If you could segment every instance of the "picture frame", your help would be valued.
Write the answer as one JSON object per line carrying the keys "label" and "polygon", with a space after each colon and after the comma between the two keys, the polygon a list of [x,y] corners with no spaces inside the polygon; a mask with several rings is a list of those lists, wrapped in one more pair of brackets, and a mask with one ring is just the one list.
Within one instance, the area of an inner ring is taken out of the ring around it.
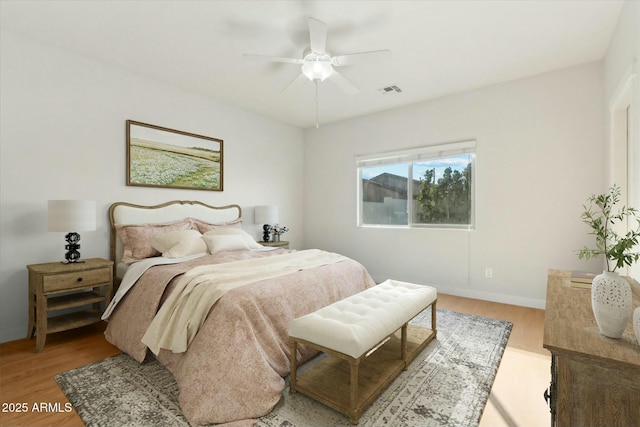
{"label": "picture frame", "polygon": [[223,140],[130,120],[126,120],[126,152],[127,164],[126,181],[128,186],[136,186],[215,191],[223,191]]}

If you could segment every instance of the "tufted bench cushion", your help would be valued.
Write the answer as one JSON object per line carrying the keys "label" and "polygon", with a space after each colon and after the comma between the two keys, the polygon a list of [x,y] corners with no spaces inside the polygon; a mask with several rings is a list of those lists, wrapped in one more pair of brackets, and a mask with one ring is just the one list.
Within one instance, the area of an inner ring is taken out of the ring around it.
{"label": "tufted bench cushion", "polygon": [[437,290],[433,287],[392,280],[388,280],[378,285],[327,306],[307,315],[292,320],[289,325],[289,337],[299,338],[356,358],[370,350],[386,337],[392,334],[432,303],[437,297]]}
{"label": "tufted bench cushion", "polygon": [[[307,315],[292,320],[289,325],[291,374],[289,384],[291,393],[301,392],[347,415],[351,424],[357,424],[363,411],[382,391],[436,336],[436,312],[437,290],[433,287],[392,280],[388,280],[378,285],[327,306]],[[331,357],[325,358],[305,371],[299,378],[297,374],[298,344],[303,344],[326,353]],[[431,305],[431,329],[409,324],[409,321]],[[343,362],[349,364],[345,368]]]}

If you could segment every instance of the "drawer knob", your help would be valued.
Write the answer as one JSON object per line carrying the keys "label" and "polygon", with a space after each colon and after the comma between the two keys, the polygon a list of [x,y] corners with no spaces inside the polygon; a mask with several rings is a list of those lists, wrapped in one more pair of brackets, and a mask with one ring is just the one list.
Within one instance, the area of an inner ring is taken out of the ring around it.
{"label": "drawer knob", "polygon": [[82,282],[83,280],[82,276],[81,278],[80,276],[78,279],[77,277],[77,282]]}

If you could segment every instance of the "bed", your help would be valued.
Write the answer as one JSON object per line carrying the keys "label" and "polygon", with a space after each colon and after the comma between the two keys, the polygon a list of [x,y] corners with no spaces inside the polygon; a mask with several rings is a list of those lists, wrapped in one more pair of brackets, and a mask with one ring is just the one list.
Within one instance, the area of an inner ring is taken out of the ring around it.
{"label": "bed", "polygon": [[[174,376],[180,390],[179,401],[182,410],[191,425],[219,424],[254,419],[269,413],[281,398],[285,385],[284,377],[290,373],[288,329],[289,321],[373,286],[374,282],[364,267],[352,259],[317,250],[297,251],[261,247],[242,227],[242,211],[238,205],[216,207],[194,201],[173,201],[161,205],[145,206],[128,203],[114,203],[109,210],[111,229],[111,255],[119,288],[105,317],[108,322],[105,337],[112,343],[141,363],[150,357],[156,357]],[[194,297],[196,287],[192,283],[205,283],[197,289],[208,293],[215,289],[216,296],[209,305],[201,306],[204,297]],[[317,354],[316,350],[302,346],[298,349],[297,362],[301,365]],[[201,319],[187,319],[186,323],[168,324],[163,321],[198,312],[204,313]],[[183,294],[190,295],[197,306],[181,305]],[[217,294],[219,288],[227,289],[222,295]],[[172,235],[171,244],[162,241]]]}

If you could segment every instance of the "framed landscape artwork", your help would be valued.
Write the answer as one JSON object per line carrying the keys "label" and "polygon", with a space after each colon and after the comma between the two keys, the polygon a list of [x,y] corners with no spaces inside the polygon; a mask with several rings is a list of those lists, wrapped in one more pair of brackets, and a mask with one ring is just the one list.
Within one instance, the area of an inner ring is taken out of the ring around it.
{"label": "framed landscape artwork", "polygon": [[158,126],[127,120],[127,186],[138,186],[223,191],[223,140],[170,129]]}

